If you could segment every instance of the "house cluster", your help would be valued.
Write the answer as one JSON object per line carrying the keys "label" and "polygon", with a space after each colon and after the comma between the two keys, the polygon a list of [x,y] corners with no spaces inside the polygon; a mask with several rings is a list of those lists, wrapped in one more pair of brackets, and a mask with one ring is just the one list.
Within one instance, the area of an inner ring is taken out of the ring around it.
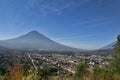
{"label": "house cluster", "polygon": [[88,65],[88,69],[92,70],[96,65],[100,67],[105,67],[109,66],[109,61],[111,58],[111,56],[110,55],[106,56],[104,55],[100,55],[96,54],[98,55],[91,55],[93,54],[89,55],[85,56],[87,55],[76,54],[78,53],[70,55],[64,54],[54,54],[56,53],[50,54],[41,54],[33,53],[35,54],[30,53],[31,58],[32,58],[34,63],[37,67],[42,68],[49,66],[57,67],[58,68],[59,66],[60,70],[61,68],[64,74],[66,72],[75,73],[76,67],[76,66],[84,60],[87,64]]}

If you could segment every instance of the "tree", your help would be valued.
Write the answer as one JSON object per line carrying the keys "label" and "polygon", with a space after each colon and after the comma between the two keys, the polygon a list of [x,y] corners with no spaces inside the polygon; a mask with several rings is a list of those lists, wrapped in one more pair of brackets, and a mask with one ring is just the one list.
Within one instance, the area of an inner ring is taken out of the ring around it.
{"label": "tree", "polygon": [[113,59],[112,60],[111,67],[113,68],[114,72],[115,73],[120,74],[120,34],[117,38],[117,42],[114,49]]}
{"label": "tree", "polygon": [[28,76],[29,75],[29,71],[31,67],[30,63],[26,61],[24,61],[22,65],[23,69],[23,74],[24,76]]}
{"label": "tree", "polygon": [[114,80],[114,78],[110,68],[101,68],[97,66],[95,66],[93,76],[93,80]]}
{"label": "tree", "polygon": [[40,78],[40,80],[48,80],[48,74],[46,70],[47,69],[39,69],[38,74],[38,75]]}
{"label": "tree", "polygon": [[85,80],[86,75],[87,77],[88,72],[87,67],[87,65],[84,61],[80,63],[77,67],[77,69],[75,75],[76,80]]}
{"label": "tree", "polygon": [[100,66],[95,66],[94,70],[93,77],[94,80],[98,80],[101,79],[102,69],[98,67]]}
{"label": "tree", "polygon": [[10,71],[9,76],[9,80],[22,80],[22,68],[19,62],[17,61],[16,61],[13,67],[10,68],[9,73]]}
{"label": "tree", "polygon": [[45,67],[47,68],[39,69],[38,74],[41,79],[42,80],[43,79],[44,80],[48,80],[48,77],[51,76],[55,75],[57,73],[57,69],[52,67]]}
{"label": "tree", "polygon": [[0,75],[4,76],[5,75],[7,74],[8,70],[6,66],[2,67],[0,69]]}

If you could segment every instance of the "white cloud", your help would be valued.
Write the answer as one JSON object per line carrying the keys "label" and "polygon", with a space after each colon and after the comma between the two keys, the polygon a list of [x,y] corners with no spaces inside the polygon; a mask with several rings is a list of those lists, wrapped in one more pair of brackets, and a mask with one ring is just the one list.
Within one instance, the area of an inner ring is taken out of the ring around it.
{"label": "white cloud", "polygon": [[46,14],[48,14],[50,12],[60,13],[65,9],[70,8],[77,7],[86,3],[91,0],[27,0],[28,6],[34,9],[38,9],[41,13]]}

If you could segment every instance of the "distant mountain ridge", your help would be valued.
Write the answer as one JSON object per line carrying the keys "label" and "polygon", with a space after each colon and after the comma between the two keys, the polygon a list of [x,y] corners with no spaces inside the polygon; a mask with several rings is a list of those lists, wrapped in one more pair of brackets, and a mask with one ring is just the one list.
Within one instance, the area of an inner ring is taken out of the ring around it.
{"label": "distant mountain ridge", "polygon": [[109,44],[106,46],[100,49],[113,49],[115,44],[116,44],[116,42],[112,42],[114,43]]}
{"label": "distant mountain ridge", "polygon": [[50,39],[36,31],[32,31],[28,33],[19,37],[13,39],[5,40],[1,40],[0,43],[1,46],[12,49],[33,49],[46,50],[61,51],[72,51],[81,50],[79,49],[73,48],[65,46],[53,41],[53,40]]}
{"label": "distant mountain ridge", "polygon": [[2,46],[0,46],[0,50],[6,50],[8,49]]}

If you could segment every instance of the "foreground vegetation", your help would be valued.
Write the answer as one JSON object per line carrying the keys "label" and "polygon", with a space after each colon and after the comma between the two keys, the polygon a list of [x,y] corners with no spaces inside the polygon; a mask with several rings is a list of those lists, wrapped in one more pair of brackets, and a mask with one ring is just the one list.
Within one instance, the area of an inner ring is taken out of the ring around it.
{"label": "foreground vegetation", "polygon": [[88,70],[88,65],[87,65],[85,60],[84,60],[76,67],[76,71],[75,74],[71,75],[72,74],[61,73],[61,69],[58,67],[59,68],[51,67],[46,67],[42,69],[36,69],[32,68],[30,64],[27,64],[30,62],[19,63],[19,61],[17,61],[12,65],[11,63],[11,67],[4,67],[0,68],[0,80],[120,80],[120,36],[117,37],[117,42],[115,46],[114,51],[112,55],[112,59],[108,62],[111,64],[107,67],[105,68],[98,67],[100,66],[95,66],[95,67],[92,71]]}

